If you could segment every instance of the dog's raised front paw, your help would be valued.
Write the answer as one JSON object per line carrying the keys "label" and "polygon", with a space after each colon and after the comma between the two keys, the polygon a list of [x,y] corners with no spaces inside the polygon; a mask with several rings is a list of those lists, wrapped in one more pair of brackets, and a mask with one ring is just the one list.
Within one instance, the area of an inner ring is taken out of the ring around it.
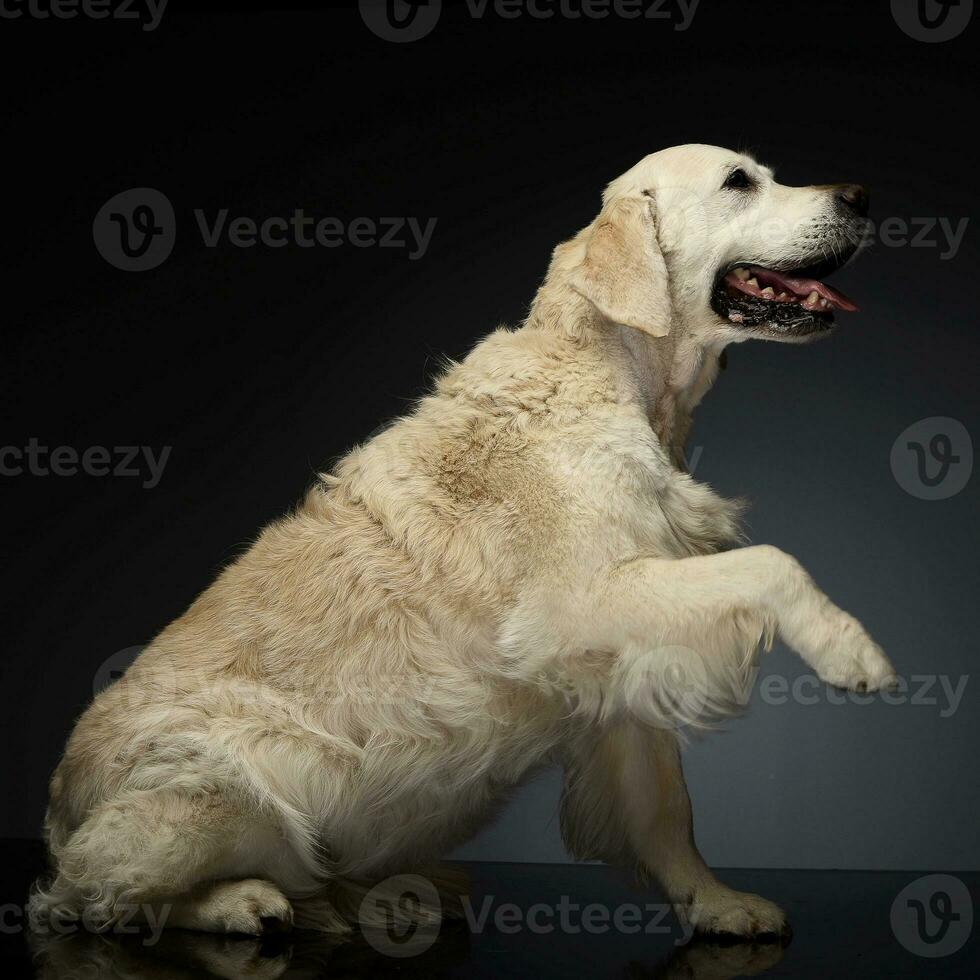
{"label": "dog's raised front paw", "polygon": [[815,668],[821,680],[836,687],[857,692],[869,692],[892,688],[899,682],[894,668],[881,648],[875,643],[857,620],[844,613],[831,646],[816,659]]}

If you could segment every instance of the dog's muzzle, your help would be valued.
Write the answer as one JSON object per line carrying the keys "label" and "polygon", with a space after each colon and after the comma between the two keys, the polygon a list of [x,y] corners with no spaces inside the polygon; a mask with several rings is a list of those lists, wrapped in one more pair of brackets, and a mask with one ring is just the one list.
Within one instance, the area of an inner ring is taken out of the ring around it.
{"label": "dog's muzzle", "polygon": [[845,240],[795,266],[764,266],[746,259],[724,268],[717,277],[711,299],[712,310],[735,326],[753,329],[774,339],[804,339],[829,331],[833,325],[835,311],[856,312],[858,305],[843,293],[822,281],[845,264],[857,251],[870,201],[868,191],[860,184],[837,184],[818,188],[832,193],[840,222],[847,230]]}

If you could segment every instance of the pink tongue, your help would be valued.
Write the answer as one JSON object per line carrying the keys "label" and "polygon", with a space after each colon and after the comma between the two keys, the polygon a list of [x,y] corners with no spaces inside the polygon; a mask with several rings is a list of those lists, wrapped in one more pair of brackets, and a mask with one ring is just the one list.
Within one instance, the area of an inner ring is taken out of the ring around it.
{"label": "pink tongue", "polygon": [[777,292],[781,291],[794,293],[803,300],[812,292],[815,291],[822,297],[842,311],[853,312],[858,310],[857,305],[842,293],[817,280],[793,277],[762,267],[749,266],[748,268],[759,281],[762,286],[771,285]]}
{"label": "pink tongue", "polygon": [[816,280],[787,277],[780,277],[787,286],[799,296],[808,296],[813,290],[841,310],[850,312],[857,311],[857,305],[842,293],[823,283]]}

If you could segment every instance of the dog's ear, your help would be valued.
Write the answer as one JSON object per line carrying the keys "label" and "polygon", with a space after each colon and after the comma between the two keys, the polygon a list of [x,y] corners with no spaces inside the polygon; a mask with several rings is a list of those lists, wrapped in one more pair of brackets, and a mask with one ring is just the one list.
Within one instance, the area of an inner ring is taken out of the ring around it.
{"label": "dog's ear", "polygon": [[641,330],[655,337],[665,337],[670,331],[670,302],[666,266],[658,244],[654,202],[651,196],[619,198],[606,206],[596,219],[587,240],[584,260],[572,271],[571,286],[590,301],[609,319]]}

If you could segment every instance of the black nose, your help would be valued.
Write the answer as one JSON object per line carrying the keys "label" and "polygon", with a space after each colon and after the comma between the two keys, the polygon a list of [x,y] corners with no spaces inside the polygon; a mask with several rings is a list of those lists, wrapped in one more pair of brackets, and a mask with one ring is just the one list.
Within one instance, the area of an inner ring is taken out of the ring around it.
{"label": "black nose", "polygon": [[843,209],[853,212],[862,217],[868,215],[870,198],[869,192],[864,186],[857,184],[842,184],[837,186],[836,196]]}

